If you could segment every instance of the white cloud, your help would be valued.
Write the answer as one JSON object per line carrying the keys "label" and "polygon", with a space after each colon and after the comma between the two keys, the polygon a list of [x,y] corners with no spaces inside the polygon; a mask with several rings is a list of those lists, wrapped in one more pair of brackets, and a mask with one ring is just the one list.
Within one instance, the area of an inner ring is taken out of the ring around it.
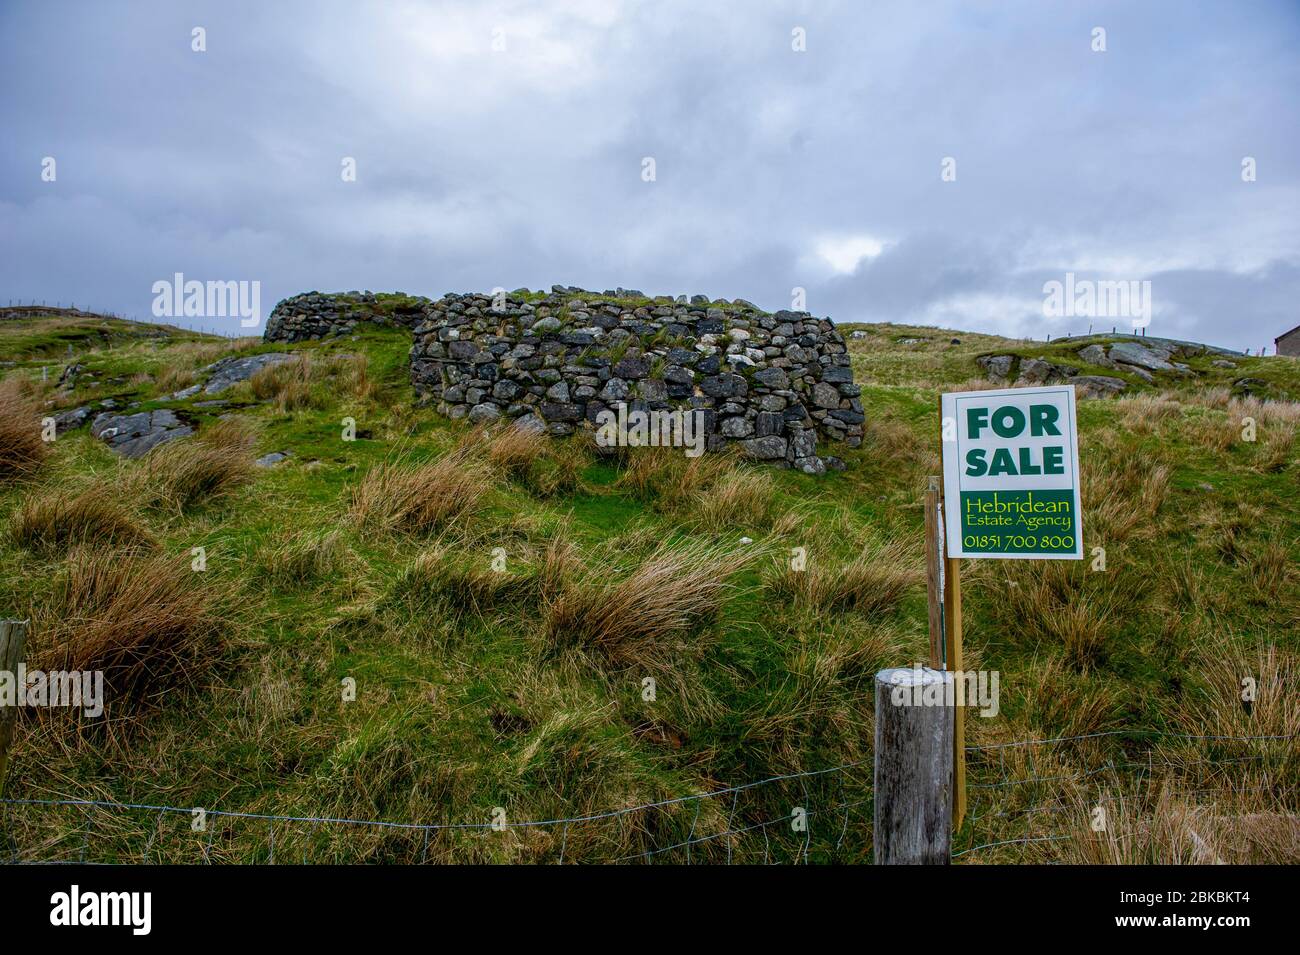
{"label": "white cloud", "polygon": [[866,234],[821,237],[814,244],[814,251],[816,256],[838,274],[852,274],[864,260],[868,261],[877,258],[889,246],[888,242]]}

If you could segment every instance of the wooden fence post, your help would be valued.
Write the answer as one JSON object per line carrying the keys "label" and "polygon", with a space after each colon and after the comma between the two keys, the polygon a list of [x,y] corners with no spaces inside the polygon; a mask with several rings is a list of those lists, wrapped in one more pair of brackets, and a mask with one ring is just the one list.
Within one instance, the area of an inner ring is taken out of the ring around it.
{"label": "wooden fence post", "polygon": [[[17,670],[24,657],[29,621],[0,620],[0,673],[9,672],[15,682],[16,693],[24,693],[24,688],[17,685]],[[12,740],[20,700],[16,696],[13,707],[0,705],[0,797],[4,792],[9,748]]]}
{"label": "wooden fence post", "polygon": [[876,864],[949,864],[951,857],[953,719],[953,673],[927,668],[890,668],[877,672],[875,686],[874,823],[874,854]]}

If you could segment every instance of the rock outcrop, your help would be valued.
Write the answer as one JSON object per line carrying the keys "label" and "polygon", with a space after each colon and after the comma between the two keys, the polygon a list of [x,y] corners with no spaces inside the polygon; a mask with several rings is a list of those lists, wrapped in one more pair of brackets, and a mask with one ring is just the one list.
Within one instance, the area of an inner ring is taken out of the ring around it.
{"label": "rock outcrop", "polygon": [[102,413],[95,418],[91,425],[91,435],[103,441],[114,451],[128,458],[139,458],[161,443],[192,434],[194,429],[183,422],[171,410],[162,409],[125,415]]}
{"label": "rock outcrop", "polygon": [[1123,379],[1110,376],[1082,374],[1077,367],[1056,364],[1042,357],[1034,358],[1022,358],[1009,354],[980,356],[975,361],[986,373],[992,382],[1003,385],[1010,384],[1017,387],[1059,384],[1075,384],[1079,397],[1107,397],[1115,395],[1126,389],[1127,383]]}

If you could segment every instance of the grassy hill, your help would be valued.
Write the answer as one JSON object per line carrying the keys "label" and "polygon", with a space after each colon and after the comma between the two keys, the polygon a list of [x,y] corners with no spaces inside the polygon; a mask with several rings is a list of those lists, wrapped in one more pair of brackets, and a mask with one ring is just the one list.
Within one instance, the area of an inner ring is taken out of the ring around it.
{"label": "grassy hill", "polygon": [[[9,805],[2,824],[19,856],[250,862],[276,857],[320,861],[607,861],[649,853],[658,861],[871,861],[872,676],[878,668],[923,661],[927,652],[921,500],[926,475],[938,473],[938,393],[989,385],[974,360],[989,354],[1070,359],[1079,346],[893,325],[845,325],[868,422],[861,449],[832,448],[849,466],[822,479],[708,454],[694,462],[667,448],[604,455],[588,442],[471,431],[415,404],[406,369],[409,333],[369,328],[350,338],[283,347],[81,317],[0,320],[0,511],[0,615],[33,618],[28,665],[105,670],[111,691],[106,720],[23,712],[5,796],[18,800],[78,799],[271,815],[467,826],[434,832],[222,817],[201,837],[185,815]],[[1105,570],[1085,562],[968,561],[964,567],[967,667],[1001,672],[1000,714],[968,719],[972,811],[955,844],[965,861],[1300,861],[1297,655],[1300,651],[1299,361],[1241,357],[1222,369],[1205,357],[1185,376],[1130,380],[1126,397],[1080,402],[1085,551],[1105,547]],[[40,416],[108,401],[131,410],[171,409],[197,431],[135,460],[119,460],[83,426],[33,444]],[[291,350],[296,357],[222,393],[173,399],[222,356]],[[499,806],[510,823],[621,814],[574,824],[484,829]],[[1241,394],[1241,377],[1268,382],[1268,400]],[[794,807],[810,809],[807,833],[787,824]],[[1109,807],[1105,833],[1088,827],[1096,804]],[[69,360],[83,366],[68,388],[56,383]],[[291,455],[271,468],[252,463],[272,451]],[[1240,700],[1245,677],[1258,689],[1249,706]],[[794,548],[807,552],[807,569],[791,569]],[[795,775],[734,793],[730,786]]]}

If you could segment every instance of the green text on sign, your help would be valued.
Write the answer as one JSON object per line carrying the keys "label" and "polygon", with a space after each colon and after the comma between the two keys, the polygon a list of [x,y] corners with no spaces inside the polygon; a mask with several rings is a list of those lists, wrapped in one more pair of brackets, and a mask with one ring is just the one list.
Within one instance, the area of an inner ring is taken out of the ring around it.
{"label": "green text on sign", "polygon": [[1077,520],[1074,511],[1074,490],[1031,490],[1027,491],[962,491],[960,501],[963,549],[991,553],[1051,553],[1070,554],[1076,551]]}

